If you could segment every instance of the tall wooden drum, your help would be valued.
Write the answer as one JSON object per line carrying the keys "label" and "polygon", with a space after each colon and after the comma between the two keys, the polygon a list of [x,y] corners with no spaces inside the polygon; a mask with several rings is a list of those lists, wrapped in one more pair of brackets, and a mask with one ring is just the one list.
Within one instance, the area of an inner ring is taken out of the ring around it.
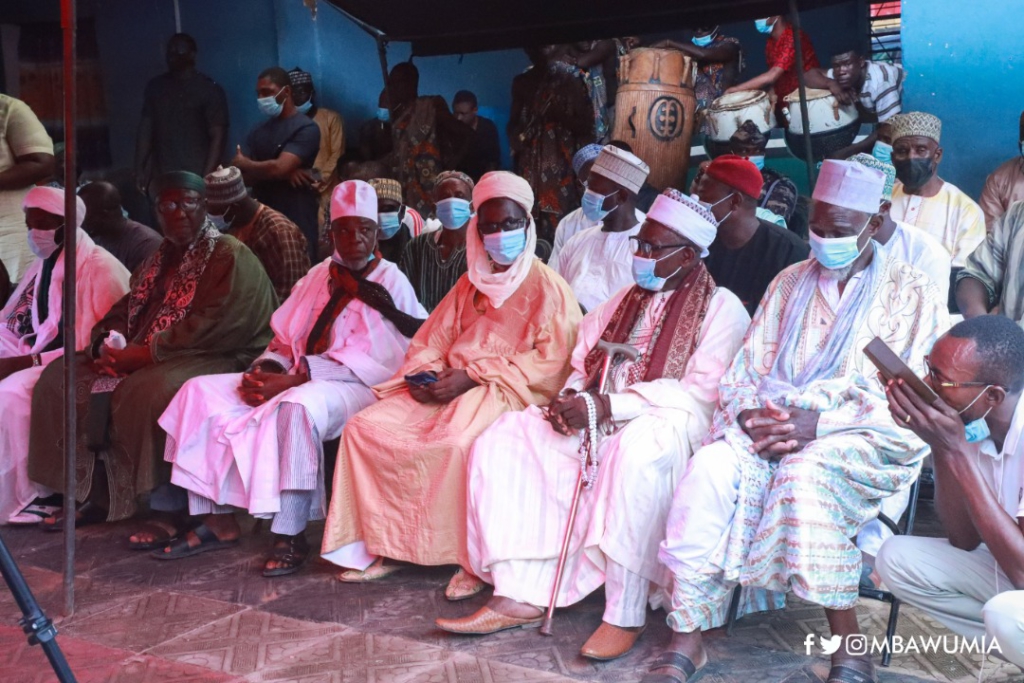
{"label": "tall wooden drum", "polygon": [[680,51],[638,47],[620,58],[619,77],[613,138],[628,143],[635,154],[647,163],[651,170],[647,181],[660,191],[668,187],[684,189],[687,176],[696,105],[694,87],[697,65]]}

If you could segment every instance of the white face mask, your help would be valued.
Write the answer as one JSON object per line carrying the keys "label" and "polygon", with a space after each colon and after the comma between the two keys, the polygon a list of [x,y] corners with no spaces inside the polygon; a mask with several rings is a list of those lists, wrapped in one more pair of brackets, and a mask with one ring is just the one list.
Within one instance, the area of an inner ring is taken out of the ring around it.
{"label": "white face mask", "polygon": [[28,240],[31,251],[38,257],[44,259],[49,258],[59,247],[55,237],[57,230],[45,230],[29,229],[28,234]]}

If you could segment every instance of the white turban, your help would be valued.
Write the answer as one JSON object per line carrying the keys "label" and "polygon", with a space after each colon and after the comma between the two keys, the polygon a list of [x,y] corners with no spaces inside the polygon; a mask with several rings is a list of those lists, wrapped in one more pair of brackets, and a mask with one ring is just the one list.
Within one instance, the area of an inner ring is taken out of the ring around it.
{"label": "white turban", "polygon": [[371,185],[361,180],[348,180],[339,184],[332,192],[330,217],[332,222],[338,218],[351,216],[369,219],[376,224],[378,221],[377,194]]}
{"label": "white turban", "polygon": [[813,199],[836,206],[868,214],[878,213],[886,185],[886,175],[879,170],[865,166],[857,162],[842,160],[824,160],[813,193]]}
{"label": "white turban", "polygon": [[[56,216],[65,217],[65,191],[59,188],[49,187],[34,187],[25,195],[22,206],[23,209],[36,208]],[[82,199],[76,196],[76,208],[75,214],[76,229],[82,226],[86,213],[86,207]]]}
{"label": "white turban", "polygon": [[[487,297],[494,308],[500,308],[507,299],[512,296],[528,275],[535,259],[535,251],[537,242],[535,224],[531,214],[534,202],[534,194],[527,180],[505,170],[486,173],[473,188],[473,204],[477,212],[472,218],[466,234],[467,250],[467,274],[472,284]],[[496,198],[508,198],[521,206],[529,219],[526,229],[526,245],[524,250],[504,272],[494,272],[477,227],[480,208],[487,201]]]}
{"label": "white turban", "polygon": [[701,258],[705,258],[709,255],[708,247],[716,239],[718,223],[709,209],[694,198],[685,195],[674,189],[670,188],[656,198],[647,214],[648,219],[656,221],[683,237],[689,240],[702,249]]}

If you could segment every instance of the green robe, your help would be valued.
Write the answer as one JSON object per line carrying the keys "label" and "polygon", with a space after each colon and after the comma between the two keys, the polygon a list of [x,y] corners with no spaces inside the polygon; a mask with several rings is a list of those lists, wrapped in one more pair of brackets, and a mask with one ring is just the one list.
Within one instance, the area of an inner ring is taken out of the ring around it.
{"label": "green robe", "polygon": [[[109,446],[104,453],[110,495],[109,522],[133,516],[137,497],[169,481],[170,467],[164,460],[165,435],[156,422],[179,388],[190,378],[201,375],[243,371],[273,338],[269,322],[277,303],[273,287],[257,257],[234,237],[220,235],[209,261],[198,280],[192,305],[186,317],[153,337],[150,345],[155,363],[129,375],[115,389],[110,401]],[[51,363],[43,373],[33,393],[28,474],[32,480],[57,491],[64,488],[63,411],[63,363]],[[90,494],[97,454],[88,448],[86,438],[92,383],[98,376],[89,353],[77,354],[76,401],[78,420],[77,469],[77,500],[84,501]],[[121,299],[93,329],[93,350],[111,329],[126,333],[130,293]],[[158,287],[145,305],[139,319],[148,320],[162,303],[163,287]],[[149,261],[133,275],[131,286],[136,289]]]}

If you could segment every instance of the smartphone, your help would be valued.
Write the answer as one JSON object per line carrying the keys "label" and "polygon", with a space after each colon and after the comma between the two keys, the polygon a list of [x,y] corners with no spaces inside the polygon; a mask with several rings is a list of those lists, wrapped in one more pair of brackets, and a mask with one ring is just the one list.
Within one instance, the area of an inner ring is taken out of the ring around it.
{"label": "smartphone", "polygon": [[930,405],[934,404],[939,398],[932,388],[913,372],[888,346],[885,342],[876,336],[863,350],[868,359],[873,363],[886,380],[901,379],[923,399]]}
{"label": "smartphone", "polygon": [[415,386],[423,387],[438,381],[435,373],[428,371],[422,372],[404,376],[406,382]]}

